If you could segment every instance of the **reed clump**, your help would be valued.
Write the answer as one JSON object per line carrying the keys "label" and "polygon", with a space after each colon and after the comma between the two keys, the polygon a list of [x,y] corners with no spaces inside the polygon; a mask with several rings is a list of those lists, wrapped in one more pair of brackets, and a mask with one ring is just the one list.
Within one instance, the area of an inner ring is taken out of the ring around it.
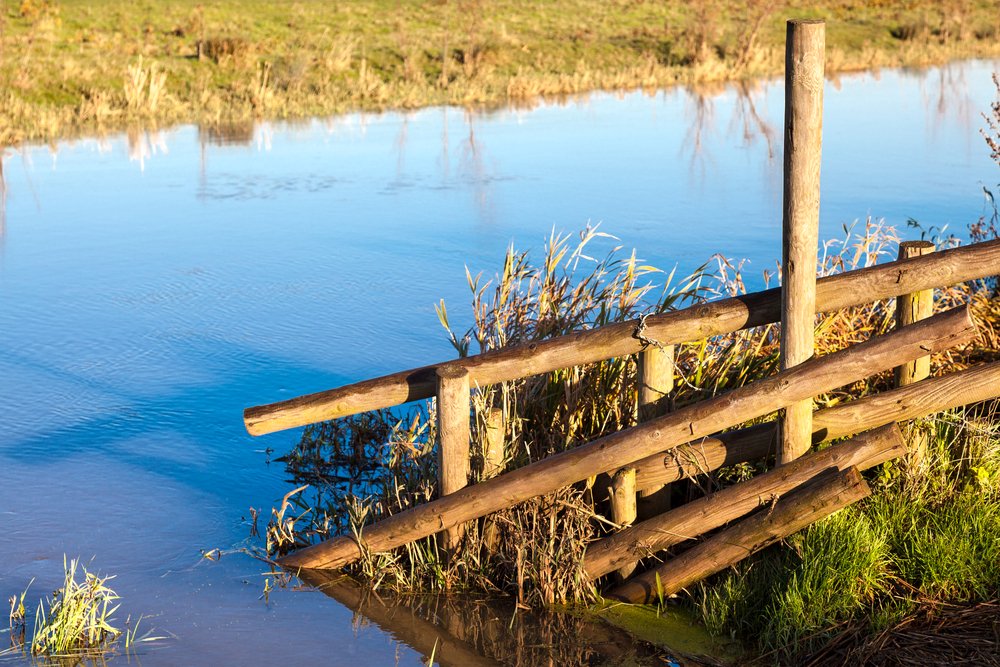
{"label": "reed clump", "polygon": [[103,662],[107,656],[117,653],[120,644],[126,653],[133,651],[137,642],[152,642],[163,638],[151,636],[148,632],[140,638],[138,631],[139,621],[133,627],[130,619],[126,619],[125,628],[116,627],[115,615],[119,608],[119,597],[109,585],[112,576],[100,576],[89,571],[75,559],[67,560],[64,556],[62,585],[53,592],[51,598],[39,601],[29,642],[26,638],[27,622],[25,604],[27,589],[20,595],[10,597],[10,625],[11,647],[0,654],[27,653],[34,660],[69,661],[73,664],[92,661]]}
{"label": "reed clump", "polygon": [[[538,264],[527,253],[508,249],[500,272],[490,280],[468,272],[474,322],[467,331],[454,331],[443,302],[437,311],[458,356],[538,340],[746,291],[741,264],[718,256],[683,280],[649,266],[598,229],[588,228],[576,240],[567,235],[551,234]],[[349,571],[375,588],[412,592],[471,591],[506,594],[529,606],[594,600],[597,590],[581,569],[586,544],[615,529],[607,511],[608,485],[598,477],[535,499],[466,526],[464,542],[455,553],[447,553],[432,536],[389,553],[367,553]],[[287,500],[269,530],[279,532],[289,516],[297,524],[272,555],[336,534],[364,535],[365,525],[437,497],[435,404],[431,401],[413,408],[374,412],[310,426],[295,450],[282,458],[295,483],[310,486]],[[624,357],[481,388],[473,396],[472,483],[491,474],[487,462],[489,415],[497,410],[503,415],[504,471],[516,468],[637,423],[635,358]],[[773,325],[676,346],[678,384],[673,399],[678,406],[696,402],[776,372],[778,361],[778,335]],[[868,266],[896,255],[897,231],[868,219],[824,246],[821,273],[826,274]],[[893,326],[894,304],[887,300],[817,317],[818,350],[824,354],[887,331]],[[934,373],[982,360],[996,341],[995,283],[982,282],[938,290],[937,302],[940,309],[968,301],[988,320],[978,343],[934,357]],[[828,603],[846,611],[888,588],[887,545],[860,553],[868,559],[824,587],[843,596]],[[887,527],[843,518],[805,534],[823,562],[839,559],[866,535],[888,540]],[[675,486],[679,501],[696,497],[751,475],[763,462],[726,468]],[[885,373],[815,399],[826,406],[891,386],[891,373]],[[744,634],[744,629],[732,627],[723,608],[733,600],[717,592],[719,603],[699,602],[703,616],[718,632]],[[912,483],[904,466],[892,474],[892,484]],[[789,627],[810,626],[814,619],[804,617]],[[815,607],[792,602],[805,614]],[[944,245],[958,242],[950,237],[936,240]],[[773,635],[785,642],[789,629]],[[860,535],[838,533],[837,525]],[[991,235],[986,223],[977,233]],[[845,589],[841,582],[862,580]],[[892,486],[887,497],[898,495]]]}

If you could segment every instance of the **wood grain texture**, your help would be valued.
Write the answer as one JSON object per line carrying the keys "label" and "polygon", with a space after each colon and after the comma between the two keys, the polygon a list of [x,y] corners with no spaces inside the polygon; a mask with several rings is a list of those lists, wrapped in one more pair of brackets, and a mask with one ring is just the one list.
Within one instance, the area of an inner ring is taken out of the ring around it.
{"label": "wood grain texture", "polygon": [[[787,22],[786,41],[782,253],[782,301],[780,363],[782,369],[790,368],[811,358],[814,353],[814,335],[816,308],[816,275],[819,221],[825,48],[825,22],[793,20]],[[780,424],[779,462],[788,462],[807,452],[811,444],[813,403],[811,398],[786,407]]]}
{"label": "wood grain texture", "polygon": [[[813,442],[817,443],[854,434],[894,422],[901,422],[957,407],[1000,397],[1000,362],[992,362],[940,377],[927,379],[915,384],[872,395],[815,412],[813,420]],[[637,470],[637,487],[641,490],[712,471],[722,466],[757,460],[774,454],[777,447],[775,423],[769,422],[715,436],[656,454],[631,464]]]}
{"label": "wood grain texture", "polygon": [[[823,278],[817,281],[817,311],[833,311],[899,295],[1000,274],[1000,239],[942,251],[928,256],[898,261]],[[258,435],[431,397],[436,391],[435,364],[244,410],[244,423],[250,434]],[[639,352],[643,346],[633,335],[639,324],[639,319],[464,358],[459,362],[469,370],[471,383],[481,386]],[[681,343],[775,322],[780,318],[780,289],[775,289],[724,299],[646,318],[645,336],[666,343]]]}
{"label": "wood grain texture", "polygon": [[646,421],[669,412],[670,394],[674,387],[674,374],[675,348],[671,344],[660,347],[651,344],[639,353],[637,363],[637,407],[639,421]]}
{"label": "wood grain texture", "polygon": [[643,558],[722,526],[794,490],[825,470],[832,468],[843,470],[853,467],[863,470],[906,454],[906,448],[897,424],[891,424],[822,450],[814,452],[748,480],[688,503],[666,513],[638,523],[588,546],[583,566],[589,578],[595,579],[615,570],[621,571]]}
{"label": "wood grain texture", "polygon": [[812,483],[777,501],[773,506],[763,509],[655,568],[640,575],[610,592],[607,597],[634,603],[648,603],[660,596],[666,597],[724,569],[848,505],[870,495],[870,489],[856,468],[822,475]]}
{"label": "wood grain texture", "polygon": [[[903,327],[931,316],[934,309],[934,297],[933,288],[897,296],[895,319],[897,327]],[[925,356],[897,367],[895,375],[897,386],[905,386],[929,377],[930,373],[930,356]],[[906,259],[923,256],[934,252],[935,248],[934,244],[926,241],[908,241],[900,243],[899,250],[899,259]]]}
{"label": "wood grain texture", "polygon": [[[637,518],[637,498],[635,482],[635,468],[626,467],[619,470],[612,475],[610,489],[611,520],[621,526],[631,526]],[[618,570],[618,574],[624,581],[634,572],[634,565],[630,563],[624,563]]]}
{"label": "wood grain texture", "polygon": [[[468,370],[459,365],[451,364],[437,368],[437,406],[439,447],[438,455],[439,493],[442,497],[453,493],[467,486],[470,472],[470,420],[471,400],[469,376]],[[449,550],[457,547],[464,533],[461,526],[454,526],[445,531],[445,548]]]}
{"label": "wood grain texture", "polygon": [[[637,420],[641,422],[666,414],[670,409],[672,398],[669,393],[674,389],[675,375],[675,346],[671,345],[659,346],[651,345],[639,353],[637,367]],[[662,513],[670,508],[671,489],[664,484],[654,488],[648,487],[639,491],[636,501],[637,518],[646,518]]]}
{"label": "wood grain texture", "polygon": [[[977,333],[967,308],[955,309],[908,327],[818,359],[814,359],[770,377],[695,404],[633,428],[570,449],[367,526],[363,532],[366,549],[381,553],[453,526],[483,516],[609,470],[618,469],[654,453],[704,437],[723,428],[767,414],[783,406],[863,378],[928,352],[940,351],[972,340]],[[287,555],[278,562],[286,568],[338,568],[360,558],[361,548],[352,536],[340,536]]]}

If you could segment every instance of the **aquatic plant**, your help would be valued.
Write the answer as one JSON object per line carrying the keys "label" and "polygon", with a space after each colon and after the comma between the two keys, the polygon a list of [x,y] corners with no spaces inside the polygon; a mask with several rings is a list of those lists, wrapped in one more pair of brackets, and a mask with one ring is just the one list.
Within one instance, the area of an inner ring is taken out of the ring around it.
{"label": "aquatic plant", "polygon": [[[118,596],[107,584],[112,577],[101,577],[89,572],[74,559],[67,562],[64,556],[64,581],[62,586],[54,592],[46,607],[45,601],[40,602],[36,612],[35,623],[30,647],[32,655],[47,655],[51,656],[94,653],[102,654],[121,636],[122,631],[112,626],[113,616],[118,608]],[[78,583],[76,575],[78,566],[84,580]]]}
{"label": "aquatic plant", "polygon": [[39,601],[36,611],[30,641],[26,641],[25,600],[27,589],[20,595],[10,597],[11,648],[1,654],[27,650],[33,658],[58,660],[69,659],[75,663],[85,660],[102,660],[107,655],[116,651],[119,642],[123,644],[126,652],[132,650],[136,643],[157,641],[164,638],[152,636],[149,632],[140,637],[138,633],[140,619],[133,627],[130,619],[126,620],[124,630],[115,626],[115,614],[119,608],[119,597],[108,583],[114,576],[99,576],[89,571],[75,559],[68,560],[63,556],[63,584],[53,592],[51,598]]}

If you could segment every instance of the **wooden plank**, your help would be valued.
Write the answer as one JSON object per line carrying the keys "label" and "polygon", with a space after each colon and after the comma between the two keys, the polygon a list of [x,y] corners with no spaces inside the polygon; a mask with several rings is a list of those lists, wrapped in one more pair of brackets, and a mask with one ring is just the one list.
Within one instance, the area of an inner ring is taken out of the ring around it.
{"label": "wooden plank", "polygon": [[854,467],[864,470],[907,453],[898,425],[891,424],[822,450],[810,453],[761,475],[690,502],[671,511],[626,528],[589,546],[585,556],[584,565],[588,578],[595,579],[616,570],[632,567],[641,559],[720,527],[801,486],[825,470],[832,468],[844,470]]}
{"label": "wooden plank", "polygon": [[659,596],[666,597],[724,569],[848,505],[870,495],[870,489],[855,467],[847,470],[820,476],[815,482],[779,500],[773,507],[765,508],[655,568],[636,577],[611,592],[609,598],[635,603],[649,603]]}
{"label": "wooden plank", "polygon": [[[813,357],[816,307],[816,275],[819,220],[825,42],[825,23],[820,20],[789,20],[786,32],[784,162],[782,256],[782,298],[780,364],[782,369],[790,368]],[[780,423],[780,443],[777,455],[779,464],[791,461],[805,453],[811,445],[813,403],[811,398],[786,407]]]}
{"label": "wooden plank", "polygon": [[[609,470],[615,470],[646,456],[708,435],[724,427],[768,414],[783,406],[861,379],[927,352],[934,353],[972,340],[977,333],[967,308],[955,309],[908,327],[800,365],[754,383],[698,403],[633,428],[622,431],[557,454],[444,497],[387,518],[363,529],[365,547],[373,552],[383,552],[451,527],[483,516]],[[352,536],[340,536],[292,553],[278,561],[287,568],[339,568],[358,559],[362,552]]]}
{"label": "wooden plank", "polygon": [[[443,497],[453,493],[467,486],[470,472],[470,409],[471,393],[468,370],[459,365],[449,364],[436,369],[438,383],[437,398],[438,434],[439,444],[438,453],[439,495]],[[444,548],[450,551],[457,547],[465,533],[460,525],[445,530]]]}
{"label": "wooden plank", "polygon": [[[850,435],[895,422],[901,422],[969,404],[993,399],[1000,396],[1000,362],[992,362],[940,377],[927,379],[916,384],[871,395],[814,412],[814,443]],[[723,466],[761,459],[776,452],[776,431],[772,422],[707,438],[701,441],[659,453],[631,464],[637,471],[637,486],[640,490],[711,471]]]}
{"label": "wooden plank", "polygon": [[[942,251],[928,256],[899,261],[826,277],[817,281],[817,311],[833,311],[899,295],[1000,274],[1000,239]],[[435,369],[432,365],[244,410],[244,421],[249,434],[258,435],[343,416],[396,405],[433,396],[436,389]],[[470,370],[470,382],[482,386],[639,352],[643,344],[634,337],[639,319],[464,358],[459,362]],[[646,337],[666,343],[681,343],[775,322],[780,318],[780,289],[774,289],[711,302],[672,312],[652,315],[644,320]]]}
{"label": "wooden plank", "polygon": [[658,346],[651,344],[639,353],[637,363],[637,408],[639,421],[646,421],[669,412],[670,394],[674,387],[675,348],[671,345]]}

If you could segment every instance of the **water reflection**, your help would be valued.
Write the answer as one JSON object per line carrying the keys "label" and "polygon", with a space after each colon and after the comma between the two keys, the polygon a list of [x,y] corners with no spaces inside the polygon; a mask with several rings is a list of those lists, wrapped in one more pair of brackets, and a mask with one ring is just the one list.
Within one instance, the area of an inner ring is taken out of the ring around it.
{"label": "water reflection", "polygon": [[137,162],[141,173],[145,171],[146,162],[158,154],[169,154],[166,133],[157,129],[145,130],[135,127],[129,127],[126,132],[128,158],[130,162]]}
{"label": "water reflection", "polygon": [[6,226],[7,194],[7,189],[5,173],[5,166],[7,159],[6,150],[0,153],[0,247],[2,247],[2,243],[5,236]]}
{"label": "water reflection", "polygon": [[[515,610],[513,606],[461,596],[397,596],[373,593],[343,575],[319,571],[311,571],[301,577],[308,583],[353,611],[355,628],[371,622],[428,658],[433,654],[435,662],[445,667],[493,667],[500,665],[531,667],[538,665],[664,665],[676,660],[653,646],[633,639],[629,634],[597,620],[588,620],[572,614]],[[705,664],[690,658],[678,664]]]}

